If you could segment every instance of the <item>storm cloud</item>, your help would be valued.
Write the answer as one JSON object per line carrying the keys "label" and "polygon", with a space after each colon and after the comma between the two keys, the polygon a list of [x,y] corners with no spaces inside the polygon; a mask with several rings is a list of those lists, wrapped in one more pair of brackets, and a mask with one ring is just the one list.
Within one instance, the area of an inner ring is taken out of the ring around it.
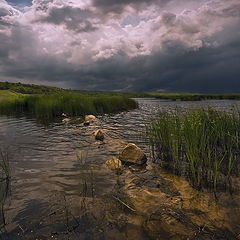
{"label": "storm cloud", "polygon": [[142,91],[172,91],[207,92],[240,92],[240,31],[239,27],[240,19],[240,2],[236,0],[213,0],[209,1],[205,0],[194,1],[190,0],[154,0],[150,1],[138,0],[121,1],[109,0],[62,1],[58,0],[34,0],[31,6],[27,6],[21,10],[3,0],[0,0],[0,80],[17,81],[48,84],[58,86],[79,89],[105,90]]}

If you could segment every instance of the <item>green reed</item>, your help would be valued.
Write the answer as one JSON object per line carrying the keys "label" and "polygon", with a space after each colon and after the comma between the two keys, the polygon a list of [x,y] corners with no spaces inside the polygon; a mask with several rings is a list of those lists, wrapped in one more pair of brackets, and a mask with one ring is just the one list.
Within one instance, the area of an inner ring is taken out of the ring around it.
{"label": "green reed", "polygon": [[29,114],[35,117],[39,120],[44,121],[51,121],[59,117],[64,113],[71,117],[78,116],[83,116],[86,114],[98,114],[113,113],[133,109],[137,107],[137,103],[133,100],[126,97],[118,96],[103,96],[91,97],[85,96],[81,94],[72,92],[62,92],[64,93],[53,94],[31,95],[19,97],[19,98],[12,100],[1,102],[0,107],[0,114],[7,114],[11,115],[22,114]]}
{"label": "green reed", "polygon": [[8,152],[3,152],[0,148],[0,157],[1,157],[0,161],[0,165],[1,175],[2,175],[0,180],[5,180],[3,179],[9,180],[11,177],[11,172],[10,168],[9,159]]}
{"label": "green reed", "polygon": [[240,162],[240,113],[236,111],[230,114],[229,113],[208,108],[208,109],[201,109],[189,110],[185,112],[175,111],[174,112],[160,111],[158,115],[147,128],[147,132],[152,153],[155,160],[161,160],[162,165],[178,174],[186,175],[191,181],[196,188],[208,187],[213,188],[215,192],[218,186],[222,185],[223,180],[225,186],[229,185],[232,176],[239,174],[237,166]]}
{"label": "green reed", "polygon": [[88,153],[87,151],[79,151],[76,155],[77,157],[78,165],[80,176],[80,178],[82,182],[82,190],[81,194],[83,198],[86,198],[87,196],[88,189],[89,189],[91,193],[91,197],[94,198],[94,174],[93,167],[92,167],[87,163]]}

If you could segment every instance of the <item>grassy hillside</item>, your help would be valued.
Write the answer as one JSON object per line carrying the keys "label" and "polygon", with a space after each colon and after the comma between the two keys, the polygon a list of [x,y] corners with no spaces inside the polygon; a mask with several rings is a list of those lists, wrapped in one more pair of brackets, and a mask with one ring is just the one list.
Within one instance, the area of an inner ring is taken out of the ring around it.
{"label": "grassy hillside", "polygon": [[14,100],[24,95],[21,95],[23,94],[18,93],[8,90],[0,90],[0,103],[5,101],[9,101]]}
{"label": "grassy hillside", "polygon": [[0,82],[0,90],[9,90],[13,92],[25,94],[44,94],[57,93],[62,92],[67,90],[65,90],[60,88],[47,86],[38,85],[30,84],[14,83],[4,82]]}

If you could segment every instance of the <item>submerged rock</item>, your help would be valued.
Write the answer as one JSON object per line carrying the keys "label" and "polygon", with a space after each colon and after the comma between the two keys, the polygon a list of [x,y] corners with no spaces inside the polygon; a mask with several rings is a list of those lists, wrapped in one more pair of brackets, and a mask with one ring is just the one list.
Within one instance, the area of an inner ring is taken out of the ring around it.
{"label": "submerged rock", "polygon": [[97,130],[94,134],[96,140],[98,140],[103,141],[104,139],[104,135],[102,131],[103,130]]}
{"label": "submerged rock", "polygon": [[108,169],[115,170],[121,170],[122,168],[122,163],[118,158],[114,157],[112,157],[112,158],[106,161],[106,165],[110,168]]}
{"label": "submerged rock", "polygon": [[71,119],[69,118],[64,118],[62,121],[62,122],[67,123],[71,121]]}
{"label": "submerged rock", "polygon": [[120,154],[119,158],[120,160],[129,164],[133,164],[142,165],[146,163],[147,159],[147,158],[144,152],[138,147],[134,144],[133,143],[129,143],[123,150]]}
{"label": "submerged rock", "polygon": [[194,225],[189,217],[186,216],[183,211],[179,210],[180,209],[171,208],[167,206],[160,206],[159,209],[152,213],[151,216],[147,219],[143,225],[143,229],[146,234],[151,239],[171,239],[173,240],[188,239],[188,236],[194,236],[194,235],[198,230],[197,225]]}
{"label": "submerged rock", "polygon": [[91,123],[96,121],[96,117],[93,115],[86,115],[85,118],[85,122],[90,122]]}

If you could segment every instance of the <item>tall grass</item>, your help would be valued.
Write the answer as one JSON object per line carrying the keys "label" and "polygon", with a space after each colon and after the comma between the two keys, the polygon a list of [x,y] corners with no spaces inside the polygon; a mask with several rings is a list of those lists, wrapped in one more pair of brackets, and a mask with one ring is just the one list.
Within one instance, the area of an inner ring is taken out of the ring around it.
{"label": "tall grass", "polygon": [[63,93],[47,95],[38,95],[26,96],[16,99],[9,101],[5,101],[0,104],[0,114],[29,114],[33,116],[42,121],[51,121],[61,116],[63,112],[69,116],[82,116],[86,114],[96,114],[113,113],[127,110],[132,109],[137,107],[137,103],[133,100],[126,97],[116,96],[110,96],[88,97],[78,93]]}
{"label": "tall grass", "polygon": [[155,160],[160,160],[162,164],[178,174],[185,174],[196,188],[207,187],[213,188],[216,192],[218,186],[222,185],[223,181],[225,186],[229,186],[231,182],[231,176],[239,174],[237,166],[240,162],[240,113],[236,111],[231,114],[209,108],[207,109],[201,109],[189,110],[183,113],[179,111],[173,112],[160,111],[157,117],[147,128],[147,132],[153,156]]}
{"label": "tall grass", "polygon": [[3,152],[0,148],[0,167],[1,175],[0,180],[5,180],[3,179],[9,180],[11,178],[11,174],[9,162],[8,152]]}

